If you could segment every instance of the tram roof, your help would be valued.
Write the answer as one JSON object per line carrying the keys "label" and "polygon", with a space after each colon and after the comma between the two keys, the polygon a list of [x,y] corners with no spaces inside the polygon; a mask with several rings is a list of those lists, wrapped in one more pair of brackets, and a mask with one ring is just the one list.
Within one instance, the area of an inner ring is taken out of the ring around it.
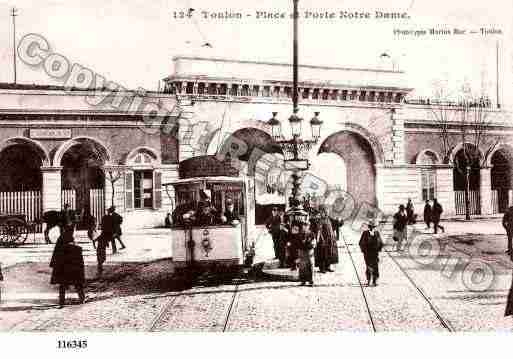
{"label": "tram roof", "polygon": [[214,176],[206,177],[208,176],[204,176],[202,177],[196,177],[177,180],[172,182],[164,183],[163,186],[167,186],[171,185],[191,183],[200,182],[214,182],[235,183],[233,182],[240,183],[244,183],[244,179],[239,177],[219,176]]}

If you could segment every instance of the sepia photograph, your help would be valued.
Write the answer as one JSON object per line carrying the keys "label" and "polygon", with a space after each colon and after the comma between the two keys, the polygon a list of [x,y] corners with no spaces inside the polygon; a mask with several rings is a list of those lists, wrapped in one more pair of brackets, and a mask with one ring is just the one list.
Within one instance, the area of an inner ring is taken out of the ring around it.
{"label": "sepia photograph", "polygon": [[250,335],[238,351],[259,351],[268,334],[294,336],[296,346],[314,334],[320,342],[329,338],[366,343],[382,334],[413,335],[436,346],[435,336],[453,333],[469,335],[499,335],[508,342],[513,328],[513,6],[508,1],[376,0],[263,0],[259,1],[207,0],[0,1],[0,342],[35,336],[56,352],[77,353],[108,345],[109,340],[128,347],[159,333],[158,346],[167,347],[171,341],[215,343],[225,333]]}

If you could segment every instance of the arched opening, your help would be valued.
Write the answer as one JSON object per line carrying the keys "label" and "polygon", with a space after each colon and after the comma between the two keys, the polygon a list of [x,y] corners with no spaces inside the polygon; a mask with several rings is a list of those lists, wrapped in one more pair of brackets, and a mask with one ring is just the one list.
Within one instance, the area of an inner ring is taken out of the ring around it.
{"label": "arched opening", "polygon": [[[213,138],[209,146],[209,154],[215,150],[216,154],[222,156],[229,155],[237,158],[243,162],[243,172],[250,177],[254,177],[253,197],[255,200],[255,222],[257,225],[265,223],[265,221],[271,214],[271,210],[273,206],[277,206],[283,209],[285,208],[284,186],[291,173],[284,172],[283,162],[283,158],[280,146],[278,146],[269,134],[259,128],[248,127],[237,130],[228,136],[222,136],[220,132]],[[224,138],[220,146],[216,144]]]}
{"label": "arched opening", "polygon": [[456,215],[464,215],[466,211],[465,196],[465,192],[468,180],[470,215],[481,214],[480,193],[480,151],[471,144],[464,144],[456,153],[453,158],[453,187],[455,194]]}
{"label": "arched opening", "polygon": [[377,204],[376,191],[376,172],[375,168],[376,158],[370,142],[360,134],[350,131],[342,131],[328,137],[321,145],[318,154],[331,153],[338,155],[329,163],[331,170],[329,180],[335,183],[344,183],[345,176],[345,190],[349,193],[360,203],[366,202],[375,205]]}
{"label": "arched opening", "polygon": [[[42,187],[42,179],[41,166],[45,163],[47,158],[42,148],[36,146],[30,142],[12,140],[14,141],[7,141],[0,149],[0,214],[24,214],[29,222],[41,217],[42,205],[41,193]],[[41,230],[39,225],[36,230]]]}
{"label": "arched opening", "polygon": [[[105,151],[101,145],[91,140],[73,142],[65,151],[62,155],[60,163],[62,167],[61,177],[62,193],[62,206],[67,202],[71,208],[81,214],[81,218],[85,218],[88,213],[93,215],[98,221],[104,213],[105,205],[105,197],[104,193],[105,181],[103,166],[106,162]],[[85,227],[81,224],[79,224],[79,230]]]}
{"label": "arched opening", "polygon": [[493,213],[504,213],[509,206],[511,201],[511,194],[513,170],[512,162],[513,158],[511,149],[507,148],[501,148],[494,153],[491,158],[491,179],[492,201]]}
{"label": "arched opening", "polygon": [[40,168],[42,164],[42,160],[36,151],[28,145],[22,144],[16,144],[6,148],[0,152],[0,168],[2,169],[0,175],[0,192],[23,191],[39,191],[42,187],[42,176]]}

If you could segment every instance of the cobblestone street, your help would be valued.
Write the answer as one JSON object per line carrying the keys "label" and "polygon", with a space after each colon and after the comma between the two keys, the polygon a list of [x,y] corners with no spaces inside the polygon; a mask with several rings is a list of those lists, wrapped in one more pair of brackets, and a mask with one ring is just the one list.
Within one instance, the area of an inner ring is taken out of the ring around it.
{"label": "cobblestone street", "polygon": [[[433,331],[440,332],[455,331],[512,330],[511,318],[504,318],[505,302],[511,282],[511,265],[504,253],[505,238],[497,220],[478,225],[465,225],[455,222],[446,225],[451,234],[435,236],[421,232],[418,236],[411,236],[412,245],[405,252],[394,252],[389,242],[381,254],[381,277],[377,288],[360,284],[364,281],[364,262],[358,246],[359,235],[346,228],[339,244],[340,260],[333,273],[315,273],[315,287],[300,287],[295,279],[298,273],[285,269],[263,270],[267,275],[259,279],[241,278],[219,284],[199,283],[191,288],[179,289],[172,275],[173,270],[169,255],[169,241],[164,230],[150,231],[144,234],[127,234],[124,238],[128,248],[124,253],[109,256],[105,277],[96,279],[94,251],[85,237],[79,235],[79,244],[83,246],[86,257],[87,292],[91,300],[83,305],[70,305],[58,310],[56,289],[49,285],[50,271],[48,261],[52,246],[30,245],[24,248],[0,250],[5,267],[0,320],[0,331],[101,331],[124,330],[151,331],[283,331],[287,332],[324,331]],[[485,263],[493,270],[494,282],[485,291],[476,291],[472,284],[468,263]],[[419,243],[441,244],[441,251],[426,252]],[[76,303],[76,295],[71,289],[67,297],[70,304]],[[268,238],[266,243],[259,243],[259,248],[268,252],[271,245]],[[473,245],[467,240],[473,235]],[[458,263],[449,268],[446,263]]]}

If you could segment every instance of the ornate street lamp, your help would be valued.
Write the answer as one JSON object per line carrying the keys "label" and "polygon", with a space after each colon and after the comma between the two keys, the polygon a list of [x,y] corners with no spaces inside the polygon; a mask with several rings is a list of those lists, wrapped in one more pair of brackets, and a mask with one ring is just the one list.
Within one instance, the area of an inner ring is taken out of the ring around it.
{"label": "ornate street lamp", "polygon": [[303,210],[300,195],[299,188],[301,184],[301,171],[307,170],[310,166],[308,159],[308,152],[319,139],[322,122],[319,118],[319,112],[315,112],[315,116],[310,120],[311,132],[312,135],[310,140],[302,140],[302,127],[303,119],[298,114],[299,110],[298,105],[298,19],[299,15],[298,10],[298,0],[293,0],[294,7],[293,26],[293,32],[294,36],[293,45],[293,88],[292,90],[293,114],[288,118],[291,130],[291,140],[284,139],[281,129],[281,124],[277,117],[277,112],[273,112],[273,117],[267,122],[271,129],[272,137],[281,148],[284,156],[285,169],[293,171],[292,178],[292,195],[289,199],[289,208],[286,214],[291,222],[308,218],[308,213]]}

